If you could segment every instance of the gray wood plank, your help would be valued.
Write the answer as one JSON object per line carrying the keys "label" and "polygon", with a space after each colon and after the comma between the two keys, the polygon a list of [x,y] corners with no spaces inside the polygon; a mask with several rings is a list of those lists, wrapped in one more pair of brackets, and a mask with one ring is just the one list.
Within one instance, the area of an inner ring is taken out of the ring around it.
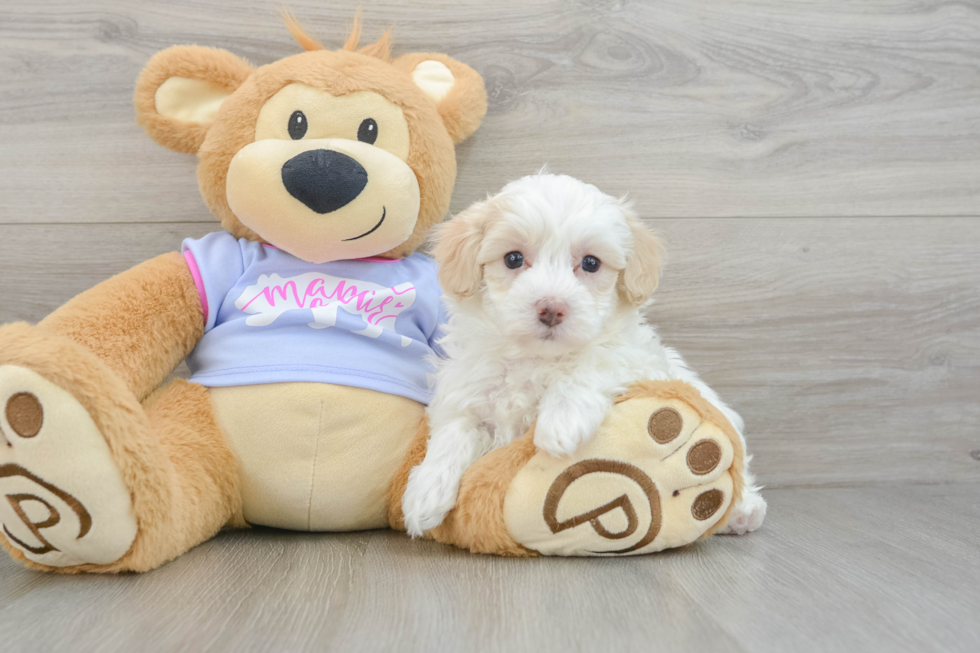
{"label": "gray wood plank", "polygon": [[706,380],[743,414],[761,478],[772,485],[829,485],[884,482],[939,482],[980,479],[980,463],[970,454],[980,449],[980,337],[980,221],[973,219],[914,220],[902,219],[842,220],[692,220],[660,222],[669,242],[667,271],[659,301],[649,313],[668,343],[676,345]]}
{"label": "gray wood plank", "polygon": [[799,489],[770,491],[771,514],[763,530],[743,538],[717,537],[684,549],[638,558],[611,560],[546,559],[516,560],[473,555],[430,542],[412,542],[401,534],[379,531],[345,535],[285,533],[266,529],[224,534],[150,574],[113,577],[54,577],[23,569],[5,557],[0,558],[0,636],[6,652],[35,651],[387,651],[720,651],[975,651],[980,643],[974,608],[980,598],[980,555],[975,543],[980,534],[980,485],[898,486],[869,489]]}
{"label": "gray wood plank", "polygon": [[[650,315],[667,343],[678,347],[693,365],[746,419],[755,470],[769,486],[840,485],[915,482],[980,481],[980,464],[970,453],[980,449],[980,267],[976,243],[980,242],[980,219],[940,219],[654,220],[667,239],[670,262]],[[203,235],[215,225],[191,224],[5,225],[0,243],[0,323],[17,320],[36,321],[80,291],[155,254],[178,248],[182,237]]]}
{"label": "gray wood plank", "polygon": [[[710,10],[682,0],[644,3],[503,0],[491,3],[386,0],[366,6],[367,37],[395,23],[397,52],[442,49],[473,65],[485,76],[490,93],[490,115],[473,140],[460,148],[460,174],[452,210],[458,210],[508,180],[550,163],[555,170],[587,178],[612,193],[632,192],[648,215],[656,217],[761,216],[977,215],[980,208],[980,3],[939,0],[850,2],[835,0],[801,2],[751,1],[713,5]],[[48,0],[26,3],[0,2],[0,222],[209,221],[194,184],[194,157],[166,152],[149,141],[134,124],[130,99],[135,76],[152,53],[175,43],[197,43],[229,48],[259,64],[298,52],[270,4],[264,1],[143,3],[103,0],[69,4]],[[351,4],[294,0],[290,7],[331,46],[340,45],[353,11]]]}
{"label": "gray wood plank", "polygon": [[[980,130],[980,2],[936,0],[747,0],[704,7],[682,0],[656,2],[379,0],[365,5],[366,38],[395,23],[396,52],[442,49],[477,67],[487,81],[491,111],[478,135],[459,148],[460,171],[453,211],[544,163],[615,193],[629,192],[669,241],[671,263],[651,315],[665,337],[746,417],[755,470],[769,486],[770,515],[762,531],[745,538],[717,538],[683,550],[631,560],[513,560],[476,556],[388,532],[317,536],[268,530],[224,534],[161,569],[142,576],[60,578],[23,570],[0,553],[0,650],[7,651],[499,650],[818,651],[834,650],[973,651],[980,649],[975,607],[980,598],[980,256]],[[226,47],[259,65],[299,51],[266,1],[133,3],[123,0],[0,2],[0,321],[38,320],[78,291],[216,226],[196,192],[194,157],[165,152],[134,125],[130,100],[135,76],[153,52],[178,42]],[[294,0],[288,4],[328,45],[339,46],[355,5]]]}

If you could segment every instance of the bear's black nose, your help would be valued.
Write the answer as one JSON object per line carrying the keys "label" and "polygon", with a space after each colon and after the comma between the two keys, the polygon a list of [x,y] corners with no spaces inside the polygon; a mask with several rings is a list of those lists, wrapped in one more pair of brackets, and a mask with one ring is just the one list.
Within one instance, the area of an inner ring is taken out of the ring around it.
{"label": "bear's black nose", "polygon": [[348,204],[358,196],[367,184],[368,176],[363,166],[350,156],[333,150],[317,149],[303,152],[286,161],[282,167],[282,181],[288,192],[312,210],[321,214],[330,213]]}

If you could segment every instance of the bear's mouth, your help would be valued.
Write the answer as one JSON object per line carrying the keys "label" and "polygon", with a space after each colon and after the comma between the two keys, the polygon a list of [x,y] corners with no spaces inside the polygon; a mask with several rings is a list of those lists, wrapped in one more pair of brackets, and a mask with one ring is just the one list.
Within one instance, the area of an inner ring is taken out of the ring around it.
{"label": "bear's mouth", "polygon": [[346,242],[360,239],[369,235],[375,231],[381,226],[385,219],[386,215],[386,208],[383,206],[382,216],[377,224],[372,228],[368,231],[358,236],[346,239],[341,242]]}

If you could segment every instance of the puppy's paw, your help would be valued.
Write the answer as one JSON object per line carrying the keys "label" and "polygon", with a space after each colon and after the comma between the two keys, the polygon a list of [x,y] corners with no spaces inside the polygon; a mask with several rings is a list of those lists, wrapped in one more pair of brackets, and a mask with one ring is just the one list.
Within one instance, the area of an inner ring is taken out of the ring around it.
{"label": "puppy's paw", "polygon": [[585,442],[590,439],[601,423],[608,406],[602,402],[603,397],[588,397],[575,401],[565,398],[553,401],[543,401],[535,429],[534,443],[540,449],[557,458],[571,455]]}
{"label": "puppy's paw", "polygon": [[744,493],[742,498],[731,510],[727,523],[719,532],[720,534],[743,535],[756,530],[761,527],[767,513],[767,504],[765,500],[757,490],[752,490]]}
{"label": "puppy's paw", "polygon": [[454,482],[446,475],[427,467],[423,464],[412,470],[402,501],[403,512],[406,529],[409,535],[414,538],[422,537],[425,532],[440,525],[455,504],[458,491],[458,481]]}
{"label": "puppy's paw", "polygon": [[552,418],[548,419],[540,418],[535,430],[534,443],[537,448],[556,458],[568,456],[574,453],[583,440],[575,425]]}

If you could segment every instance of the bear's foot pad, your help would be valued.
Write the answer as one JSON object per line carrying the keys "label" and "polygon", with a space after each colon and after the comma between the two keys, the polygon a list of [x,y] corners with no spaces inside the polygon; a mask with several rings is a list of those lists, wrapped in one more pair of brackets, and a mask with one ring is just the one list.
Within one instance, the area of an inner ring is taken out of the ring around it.
{"label": "bear's foot pad", "polygon": [[107,443],[87,411],[70,393],[29,369],[13,365],[2,365],[0,371],[0,536],[32,562],[58,568],[87,564],[108,564],[121,558],[131,547],[137,531],[129,493],[113,460]]}
{"label": "bear's foot pad", "polygon": [[541,450],[521,469],[507,491],[504,507],[504,518],[509,532],[519,544],[545,555],[586,556],[647,553],[690,544],[718,524],[731,506],[735,482],[731,473],[736,448],[720,426],[704,418],[690,405],[681,399],[640,396],[616,404],[594,436],[569,458],[553,458]]}

